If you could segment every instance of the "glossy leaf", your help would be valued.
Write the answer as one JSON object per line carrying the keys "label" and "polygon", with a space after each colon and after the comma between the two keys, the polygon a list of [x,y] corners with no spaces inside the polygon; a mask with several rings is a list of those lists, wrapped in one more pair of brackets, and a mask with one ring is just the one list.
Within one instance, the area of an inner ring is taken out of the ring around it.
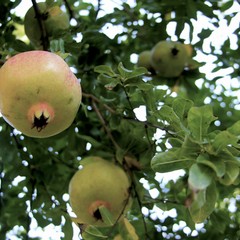
{"label": "glossy leaf", "polygon": [[111,77],[115,77],[116,73],[114,72],[110,66],[104,65],[98,65],[100,66],[96,66],[94,69],[94,71],[100,74],[102,74],[107,75]]}
{"label": "glossy leaf", "polygon": [[102,219],[103,222],[107,224],[105,225],[114,225],[114,222],[112,214],[108,208],[104,206],[100,206],[99,209]]}
{"label": "glossy leaf", "polygon": [[148,72],[146,68],[141,67],[131,70],[128,69],[124,67],[122,62],[120,62],[118,66],[118,70],[124,82],[125,81],[129,79],[133,78],[146,74]]}
{"label": "glossy leaf", "polygon": [[201,142],[205,142],[204,141],[207,136],[208,131],[209,127],[212,122],[212,121],[216,120],[216,116],[215,118],[213,115],[212,107],[209,105],[204,105],[206,106],[198,107],[193,107],[189,110],[188,117],[188,126],[194,138],[201,143]]}
{"label": "glossy leaf", "polygon": [[197,159],[197,163],[199,163],[206,166],[210,168],[216,173],[217,177],[222,177],[225,173],[226,169],[225,164],[225,159],[220,157],[210,156],[206,154],[200,154]]}
{"label": "glossy leaf", "polygon": [[171,150],[168,151],[159,153],[154,156],[151,161],[151,165],[152,169],[156,172],[161,172],[161,173],[174,171],[175,170],[183,169],[189,167],[192,163],[193,161],[194,160],[180,155],[180,151],[176,150],[177,151]]}
{"label": "glossy leaf", "polygon": [[217,198],[217,192],[215,183],[213,182],[207,189],[203,190],[202,190],[196,195],[201,194],[205,195],[204,199],[204,203],[201,203],[199,204],[198,200],[193,201],[193,202],[189,208],[189,211],[192,218],[195,223],[200,223],[206,220],[214,210]]}
{"label": "glossy leaf", "polygon": [[225,185],[229,185],[233,184],[239,175],[240,171],[239,166],[235,165],[237,164],[228,163],[227,161],[226,166],[226,171],[225,175],[221,178],[219,179],[220,183],[224,184]]}
{"label": "glossy leaf", "polygon": [[223,131],[216,135],[216,136],[214,140],[212,145],[216,153],[217,154],[229,145],[235,145],[237,143],[238,139],[237,137],[232,134],[228,131]]}
{"label": "glossy leaf", "polygon": [[108,236],[104,235],[98,228],[90,225],[86,226],[86,228],[82,230],[82,235],[84,238],[84,239],[88,240],[103,239],[108,239]]}
{"label": "glossy leaf", "polygon": [[205,165],[197,164],[193,164],[190,169],[189,171],[189,175],[188,182],[190,186],[194,189],[199,190],[203,190],[207,188],[211,183],[213,179],[212,171],[207,167],[203,166]]}
{"label": "glossy leaf", "polygon": [[176,114],[182,122],[186,120],[189,109],[193,106],[193,102],[190,100],[189,99],[177,98],[177,99],[173,101],[173,109]]}

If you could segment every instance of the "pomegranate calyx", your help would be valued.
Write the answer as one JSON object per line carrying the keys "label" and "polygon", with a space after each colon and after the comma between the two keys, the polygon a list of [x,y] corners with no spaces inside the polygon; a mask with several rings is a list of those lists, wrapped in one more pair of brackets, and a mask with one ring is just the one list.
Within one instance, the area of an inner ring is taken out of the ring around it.
{"label": "pomegranate calyx", "polygon": [[100,220],[103,221],[102,216],[99,209],[97,208],[93,213],[93,215],[96,220]]}
{"label": "pomegranate calyx", "polygon": [[34,117],[32,127],[33,128],[37,127],[36,128],[38,132],[39,132],[47,126],[49,118],[49,114],[47,114],[43,111],[39,116],[39,114],[35,114]]}

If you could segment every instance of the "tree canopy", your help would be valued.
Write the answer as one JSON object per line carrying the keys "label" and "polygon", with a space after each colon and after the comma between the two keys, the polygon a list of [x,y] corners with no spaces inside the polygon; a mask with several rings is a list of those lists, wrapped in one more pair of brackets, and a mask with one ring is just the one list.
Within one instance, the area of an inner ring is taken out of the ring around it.
{"label": "tree canopy", "polygon": [[[41,43],[37,46],[26,37],[24,29],[24,16],[17,15],[15,9],[20,5],[21,1],[0,0],[0,61],[1,67],[10,57],[19,53],[39,49],[53,52],[63,57],[81,83],[83,95],[80,108],[74,121],[68,129],[57,135],[46,138],[32,138],[26,136],[9,125],[4,119],[0,116],[0,239],[43,239],[43,233],[49,226],[53,226],[55,238],[59,232],[59,239],[73,239],[73,234],[77,231],[77,239],[186,239],[240,239],[239,227],[240,219],[238,208],[240,201],[240,151],[239,140],[240,136],[239,87],[240,59],[239,42],[240,18],[238,1],[230,0],[193,0],[171,1],[164,0],[106,1],[46,0],[46,4],[60,6],[70,18],[70,27],[59,31],[54,31],[50,36],[40,27]],[[69,181],[78,169],[82,159],[90,156],[98,156],[110,161],[116,162],[128,170],[132,183],[131,193],[133,200],[132,206],[126,217],[132,227],[128,227],[121,221],[114,223],[112,227],[105,228],[75,224],[72,220],[68,191]],[[153,48],[158,41],[177,41],[189,46],[190,52],[189,62],[178,77],[163,77],[153,71],[137,65],[137,60],[140,53]],[[36,13],[36,17],[41,25],[41,16]],[[32,0],[31,4],[36,4],[36,0]]]}

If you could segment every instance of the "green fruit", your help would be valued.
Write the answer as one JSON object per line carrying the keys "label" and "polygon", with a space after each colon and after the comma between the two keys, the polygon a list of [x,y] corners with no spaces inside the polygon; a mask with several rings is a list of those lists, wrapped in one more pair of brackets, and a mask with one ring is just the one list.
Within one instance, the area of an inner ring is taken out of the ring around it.
{"label": "green fruit", "polygon": [[[67,14],[61,10],[59,6],[56,6],[48,7],[45,2],[40,2],[37,4],[40,11],[41,17],[43,24],[45,30],[48,37],[50,37],[54,34],[63,30],[67,29],[69,26],[69,19]],[[27,12],[24,19],[24,26],[25,32],[29,39],[33,44],[37,46],[41,46],[42,41],[41,36],[42,38],[42,33],[40,28],[38,19],[36,17],[35,11],[33,7],[33,5]]]}
{"label": "green fruit", "polygon": [[152,66],[158,74],[160,76],[168,78],[180,76],[183,71],[186,65],[188,59],[188,55],[185,47],[184,44],[178,42],[168,41],[159,41],[153,48],[151,54],[151,64]]}
{"label": "green fruit", "polygon": [[49,7],[48,12],[49,16],[46,21],[46,26],[48,35],[51,36],[56,33],[57,33],[62,30],[69,28],[69,18],[67,14],[61,10],[59,6],[54,6],[50,8]]}
{"label": "green fruit", "polygon": [[186,52],[189,58],[191,58],[193,54],[193,48],[191,44],[184,44],[184,46],[186,50]]}
{"label": "green fruit", "polygon": [[110,211],[114,222],[118,221],[131,206],[130,191],[129,191],[131,183],[127,174],[121,167],[111,162],[98,157],[89,157],[82,160],[82,168],[75,173],[69,184],[70,203],[72,207],[73,211],[76,215],[79,223],[103,227],[104,226],[109,226],[109,224],[104,221],[98,208],[104,206]]}
{"label": "green fruit", "polygon": [[152,69],[151,62],[151,51],[149,50],[148,50],[141,52],[139,55],[137,65],[139,67],[144,67],[149,70]]}
{"label": "green fruit", "polygon": [[82,92],[79,82],[65,61],[59,55],[45,51],[28,51],[16,55],[8,59],[0,69],[0,111],[6,121],[15,128],[28,136],[42,138],[55,135],[63,131],[71,125],[76,115],[80,105]]}

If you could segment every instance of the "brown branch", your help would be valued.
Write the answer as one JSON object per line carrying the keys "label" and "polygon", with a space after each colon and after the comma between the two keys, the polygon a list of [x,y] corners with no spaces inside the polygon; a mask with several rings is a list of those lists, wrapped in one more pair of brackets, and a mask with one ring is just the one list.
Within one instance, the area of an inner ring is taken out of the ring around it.
{"label": "brown branch", "polygon": [[43,49],[43,50],[47,51],[48,50],[49,42],[48,36],[46,30],[45,25],[44,27],[44,22],[43,18],[42,13],[41,13],[37,3],[36,0],[32,0],[32,2],[35,13],[36,18],[38,22],[41,33],[41,38]]}
{"label": "brown branch", "polygon": [[145,234],[145,239],[150,239],[150,237],[148,235],[147,224],[145,220],[145,218],[142,212],[142,207],[143,207],[142,203],[140,199],[140,197],[137,190],[137,185],[136,187],[135,181],[133,175],[130,175],[132,179],[132,184],[134,192],[136,197],[137,203],[138,203],[141,214],[141,216],[144,228]]}
{"label": "brown branch", "polygon": [[98,14],[101,9],[101,0],[96,1],[99,2],[97,4],[97,8],[95,16],[96,16],[97,19]]}
{"label": "brown branch", "polygon": [[130,98],[126,89],[124,85],[124,83],[120,78],[121,84],[121,85],[125,94],[129,105],[131,110],[134,117],[136,118],[134,111],[133,105],[132,104],[130,100]]}
{"label": "brown branch", "polygon": [[101,100],[94,96],[94,95],[86,93],[82,93],[82,96],[88,98],[90,98],[94,101],[98,103],[104,105],[102,106],[110,112],[114,114],[116,114],[116,111],[107,105],[102,103]]}
{"label": "brown branch", "polygon": [[131,202],[131,193],[132,187],[130,187],[129,190],[129,194],[120,213],[118,217],[111,228],[108,234],[106,235],[109,237],[110,237],[115,227],[117,226],[118,222],[122,220],[121,217],[123,216],[127,206],[128,206],[129,202],[130,200]]}
{"label": "brown branch", "polygon": [[120,149],[120,147],[117,143],[113,137],[111,132],[109,128],[108,129],[107,124],[101,113],[98,108],[95,102],[93,100],[92,103],[93,108],[97,115],[103,127],[109,138],[112,142],[114,146],[116,149]]}
{"label": "brown branch", "polygon": [[69,14],[69,18],[71,19],[74,18],[74,12],[71,7],[67,0],[63,0],[64,3]]}
{"label": "brown branch", "polygon": [[102,103],[102,101],[93,95],[92,94],[84,93],[83,91],[82,96],[84,97],[92,99],[92,101],[96,102],[100,104],[107,110],[111,113],[117,115],[123,119],[130,121],[133,121],[137,123],[145,125],[145,126],[163,130],[164,131],[165,131],[171,135],[174,136],[174,134],[169,132],[169,130],[165,127],[154,124],[147,121],[141,121],[138,119],[134,117],[130,117],[119,114],[116,110],[110,107],[106,104]]}

